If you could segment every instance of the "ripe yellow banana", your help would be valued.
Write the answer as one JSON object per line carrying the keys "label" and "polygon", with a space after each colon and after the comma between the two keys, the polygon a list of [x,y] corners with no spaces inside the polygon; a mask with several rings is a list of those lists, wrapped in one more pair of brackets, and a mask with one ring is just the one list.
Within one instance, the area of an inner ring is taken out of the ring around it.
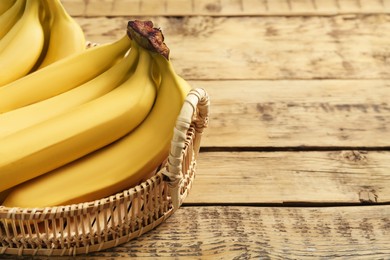
{"label": "ripe yellow banana", "polygon": [[37,0],[27,0],[26,7],[22,16],[6,35],[0,40],[0,87],[26,75],[33,67],[36,63],[42,51],[44,42],[44,33],[40,21],[40,14],[41,2]]}
{"label": "ripe yellow banana", "polygon": [[114,65],[106,71],[89,81],[81,85],[63,93],[41,101],[39,102],[0,114],[0,139],[6,136],[33,125],[44,121],[67,111],[72,108],[97,98],[107,93],[119,85],[134,72],[137,55],[128,55],[122,60]]}
{"label": "ripe yellow banana", "polygon": [[185,81],[176,74],[169,60],[159,54],[153,54],[155,60],[161,76],[161,83],[158,90],[157,98],[152,110],[145,120],[132,132],[119,140],[76,161],[15,187],[5,201],[4,205],[10,207],[40,207],[85,202],[102,198],[116,193],[134,186],[147,175],[158,167],[168,156],[174,126],[186,96],[191,88]]}
{"label": "ripe yellow banana", "polygon": [[86,82],[94,78],[117,62],[129,49],[131,45],[131,39],[126,35],[115,42],[106,44],[91,48],[79,54],[70,56],[15,81],[0,88],[0,114],[46,99],[65,92]]}
{"label": "ripe yellow banana", "polygon": [[0,3],[0,15],[4,14],[5,12],[13,6],[16,1],[17,0],[1,0]]}
{"label": "ripe yellow banana", "polygon": [[[152,59],[148,52],[141,51],[137,67],[133,75],[119,86],[105,95],[75,108],[68,112],[8,136],[0,140],[0,187],[0,192],[59,167],[113,142],[130,132],[144,120],[152,108],[156,94],[156,88],[153,78],[149,75]],[[132,48],[129,55],[138,55],[137,48]]]}
{"label": "ripe yellow banana", "polygon": [[25,7],[25,0],[19,0],[7,10],[0,17],[0,39],[2,39],[18,21],[22,15]]}
{"label": "ripe yellow banana", "polygon": [[80,26],[66,11],[59,0],[45,0],[48,8],[48,13],[50,17],[50,21],[49,30],[50,34],[49,39],[47,52],[46,52],[43,60],[39,67],[42,68],[52,63],[70,55],[81,52],[85,50],[86,44],[84,33]]}

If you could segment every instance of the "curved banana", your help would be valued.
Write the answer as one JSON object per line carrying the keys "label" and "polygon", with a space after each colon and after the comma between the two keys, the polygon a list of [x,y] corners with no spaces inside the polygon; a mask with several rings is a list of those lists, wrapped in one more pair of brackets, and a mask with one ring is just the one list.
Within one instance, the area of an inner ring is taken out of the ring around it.
{"label": "curved banana", "polygon": [[25,0],[19,0],[7,10],[0,17],[0,39],[2,39],[18,21],[22,15],[25,7]]}
{"label": "curved banana", "polygon": [[165,58],[159,54],[153,54],[161,76],[161,83],[158,90],[156,101],[148,117],[132,132],[116,142],[109,145],[63,167],[54,170],[37,178],[17,186],[5,200],[4,205],[10,207],[39,207],[61,205],[91,201],[114,194],[135,185],[158,167],[168,156],[174,126],[186,96],[191,88],[186,82],[175,73],[171,63]]}
{"label": "curved banana", "polygon": [[128,55],[122,60],[114,65],[106,71],[89,81],[81,85],[63,93],[41,101],[39,102],[0,114],[0,139],[6,136],[33,125],[44,121],[67,111],[72,108],[97,98],[107,93],[115,88],[134,72],[136,60],[136,55]]}
{"label": "curved banana", "polygon": [[6,35],[0,40],[0,87],[15,80],[27,75],[36,63],[42,51],[44,42],[44,33],[40,21],[40,14],[41,2],[37,0],[27,0],[26,7],[22,16]]}
{"label": "curved banana", "polygon": [[4,14],[5,12],[13,6],[16,1],[17,0],[1,0],[0,3],[0,15]]}
{"label": "curved banana", "polygon": [[91,48],[79,54],[70,56],[15,81],[0,88],[0,114],[46,99],[65,92],[86,82],[94,78],[117,62],[129,49],[131,45],[131,39],[126,35],[115,42],[106,44]]}
{"label": "curved banana", "polygon": [[[78,107],[66,113],[8,136],[0,140],[0,191],[4,190],[50,171],[79,158],[113,142],[130,132],[142,122],[150,111],[154,103],[156,92],[156,87],[152,78],[149,74],[152,59],[148,52],[141,50],[137,68],[133,75],[118,87],[101,97]],[[138,55],[137,48],[133,48],[129,55]]]}
{"label": "curved banana", "polygon": [[47,52],[46,52],[43,60],[39,67],[42,68],[52,63],[70,55],[81,52],[85,50],[86,42],[83,30],[80,26],[66,11],[59,0],[45,0],[48,7],[48,11],[50,18],[50,33]]}

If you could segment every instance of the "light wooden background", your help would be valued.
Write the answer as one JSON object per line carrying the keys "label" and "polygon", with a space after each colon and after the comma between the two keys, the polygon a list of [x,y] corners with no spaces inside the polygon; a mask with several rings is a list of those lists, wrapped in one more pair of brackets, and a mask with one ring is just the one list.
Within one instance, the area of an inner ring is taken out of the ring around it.
{"label": "light wooden background", "polygon": [[157,258],[264,259],[331,259],[335,258],[390,259],[390,14],[390,0],[181,0],[63,0],[64,5],[82,26],[89,40],[100,43],[112,41],[123,35],[129,19],[151,19],[164,33],[177,71],[195,87],[204,87],[211,96],[211,109],[210,124],[203,139],[197,174],[193,188],[183,207],[164,223],[144,236],[113,249],[89,255],[87,259],[113,259],[130,256]]}

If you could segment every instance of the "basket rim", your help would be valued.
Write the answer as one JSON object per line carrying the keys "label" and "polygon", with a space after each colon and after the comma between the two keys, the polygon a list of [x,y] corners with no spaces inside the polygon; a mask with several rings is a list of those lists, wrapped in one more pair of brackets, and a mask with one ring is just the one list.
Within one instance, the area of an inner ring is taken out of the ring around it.
{"label": "basket rim", "polygon": [[0,220],[3,218],[25,220],[31,213],[34,217],[27,218],[28,219],[38,219],[59,218],[63,217],[65,213],[70,215],[91,213],[108,208],[114,203],[120,203],[128,197],[138,196],[149,189],[163,181],[164,176],[161,169],[148,179],[133,187],[103,198],[91,201],[74,204],[56,206],[40,207],[31,207],[27,208],[19,207],[8,207],[0,205]]}

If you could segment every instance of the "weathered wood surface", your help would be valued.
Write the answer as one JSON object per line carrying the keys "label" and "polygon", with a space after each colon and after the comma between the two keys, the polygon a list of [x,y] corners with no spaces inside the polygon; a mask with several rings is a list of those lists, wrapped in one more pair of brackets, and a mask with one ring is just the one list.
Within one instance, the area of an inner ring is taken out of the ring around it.
{"label": "weathered wood surface", "polygon": [[386,257],[390,255],[390,246],[387,241],[390,236],[390,206],[385,207],[305,208],[215,207],[183,208],[159,228],[137,241],[130,242],[124,247],[119,247],[112,250],[105,256],[109,256],[115,253],[119,256],[137,256],[141,257],[154,256],[172,257],[177,256],[184,256],[197,258],[228,259],[241,258],[270,259],[312,259],[316,257],[332,258],[337,257],[358,257],[375,258]]}
{"label": "weathered wood surface", "polygon": [[[346,259],[388,259],[390,252],[390,246],[388,242],[390,235],[390,206],[371,206],[368,207],[295,208],[261,207],[185,207],[181,209],[154,230],[136,239],[112,249],[83,256],[78,256],[71,259],[119,259],[131,257],[143,259],[155,258],[162,259],[333,259],[337,258]],[[48,259],[44,257],[34,257],[34,259]],[[9,256],[3,259],[13,259]]]}
{"label": "weathered wood surface", "polygon": [[298,147],[302,146],[319,147],[390,147],[390,104],[390,88],[389,81],[382,80],[279,80],[277,81],[190,81],[193,86],[206,88],[211,98],[211,109],[209,126],[202,141],[202,147]]}
{"label": "weathered wood surface", "polygon": [[[195,207],[184,207],[165,223],[154,231],[124,245],[90,256],[97,259],[132,256],[163,258],[173,257],[226,259],[243,258],[310,259],[314,257],[328,259],[336,257],[369,259],[384,258],[390,255],[390,247],[387,242],[389,235],[389,206],[356,206],[362,204],[389,204],[389,149],[390,138],[388,126],[390,113],[389,100],[390,51],[388,43],[390,28],[390,15],[350,15],[297,17],[268,16],[256,17],[160,17],[148,17],[147,12],[143,18],[152,20],[164,31],[176,70],[195,87],[204,87],[211,96],[211,112],[210,123],[202,142],[203,150],[200,155],[195,183],[185,203]],[[77,17],[89,40],[103,43],[118,39],[121,35],[129,17]],[[276,204],[305,206],[304,208],[276,208]],[[319,205],[326,206],[338,205],[341,207],[315,208]],[[353,3],[353,1],[338,1],[339,4]],[[227,205],[222,207],[211,206],[217,204]]]}
{"label": "weathered wood surface", "polygon": [[302,16],[315,15],[330,15],[355,13],[359,14],[376,13],[390,13],[390,0],[373,0],[369,1],[365,0],[103,0],[62,0],[69,13],[75,16],[120,16],[129,15],[133,16],[146,15],[172,16],[185,15],[201,15],[224,16],[249,16],[270,15],[274,16],[279,15],[287,16],[298,15]]}
{"label": "weathered wood surface", "polygon": [[197,174],[192,189],[184,203],[197,205],[208,204],[276,204],[295,205],[300,204],[308,206],[312,204],[334,205],[339,204],[362,204],[390,203],[390,152],[344,151],[298,152],[292,151],[288,152],[204,152],[199,155]]}
{"label": "weathered wood surface", "polygon": [[[300,17],[238,18],[222,18],[196,17],[183,19],[158,17],[152,19],[165,31],[167,41],[172,50],[172,58],[178,73],[187,79],[197,79],[191,83],[197,87],[203,87],[209,92],[212,99],[212,109],[210,126],[203,141],[204,146],[288,147],[295,146],[341,146],[378,147],[389,146],[390,140],[388,132],[390,108],[388,102],[390,93],[387,78],[390,71],[390,64],[385,57],[390,57],[390,51],[387,40],[390,36],[389,16],[343,17],[316,17],[304,18]],[[119,38],[127,21],[124,17],[112,18],[79,18],[89,39],[98,42],[106,42]],[[258,37],[241,37],[240,25],[245,29],[245,34]],[[343,80],[316,80],[319,78],[340,78]],[[273,79],[271,80],[238,80],[243,79]],[[379,78],[379,80],[366,80],[371,78]],[[305,78],[310,80],[291,80]],[[204,29],[207,33],[198,31]],[[249,51],[258,55],[253,56]],[[316,43],[312,44],[314,38]]]}
{"label": "weathered wood surface", "polygon": [[[390,49],[389,45],[390,33],[390,15],[371,15],[363,16],[349,15],[330,17],[221,17],[144,17],[144,19],[152,19],[156,25],[161,28],[166,36],[167,45],[171,48],[171,56],[178,73],[187,79],[202,80],[277,79],[390,79]],[[90,18],[80,17],[76,20],[82,25],[88,40],[101,43],[112,41],[124,35],[129,17],[94,17]]]}
{"label": "weathered wood surface", "polygon": [[[163,30],[176,71],[196,87],[204,87],[211,95],[211,111],[210,124],[203,138],[196,179],[184,206],[159,227],[139,238],[112,249],[71,259],[117,259],[130,257],[168,259],[314,259],[388,259],[390,255],[390,170],[390,136],[389,131],[390,101],[390,0],[203,0],[199,1],[173,0],[62,0],[65,6],[81,25],[90,41],[103,43],[115,40],[124,35],[127,21],[134,18],[150,19]],[[2,256],[2,259],[14,259],[14,256]],[[48,259],[42,256],[33,259]]]}

